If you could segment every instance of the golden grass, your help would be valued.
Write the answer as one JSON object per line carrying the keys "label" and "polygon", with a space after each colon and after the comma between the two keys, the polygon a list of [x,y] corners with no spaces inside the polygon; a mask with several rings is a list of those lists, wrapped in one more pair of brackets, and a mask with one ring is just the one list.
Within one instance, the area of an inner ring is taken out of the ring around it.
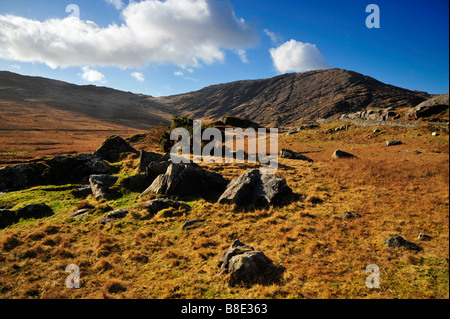
{"label": "golden grass", "polygon": [[[285,177],[294,194],[284,205],[267,209],[237,210],[232,205],[222,205],[201,200],[189,202],[190,210],[167,210],[146,220],[139,218],[146,215],[142,203],[154,196],[139,197],[131,192],[123,202],[115,201],[97,203],[91,197],[86,200],[96,206],[94,215],[75,221],[66,218],[74,210],[87,204],[65,192],[59,197],[66,205],[56,206],[55,216],[35,221],[23,221],[0,231],[0,298],[448,298],[449,216],[449,179],[448,134],[432,137],[426,128],[409,129],[385,127],[379,135],[369,138],[374,128],[351,127],[348,131],[333,134],[333,140],[326,134],[307,131],[288,136],[280,136],[279,147],[301,152],[313,159],[314,163],[282,159],[276,175]],[[263,251],[282,271],[272,280],[251,285],[229,286],[225,276],[218,275],[218,256],[237,238],[243,242]],[[202,164],[230,179],[258,165],[252,164]],[[381,244],[389,234],[398,234],[420,246],[422,251],[387,248]],[[106,211],[121,206],[134,211],[122,220],[101,226],[98,221]],[[377,263],[381,272],[381,289],[369,289],[365,286],[366,266]],[[65,266],[75,264],[80,267],[81,289],[65,288]],[[359,159],[333,160],[330,156],[337,148],[356,154]],[[206,219],[206,221],[186,230],[179,229],[187,219]],[[358,213],[361,217],[343,221],[339,218],[346,210]],[[396,138],[405,144],[386,148],[383,141]],[[430,241],[418,241],[418,233],[426,233],[432,237]],[[325,130],[339,124],[328,124],[319,129]],[[128,164],[124,168],[129,174],[134,169]]]}

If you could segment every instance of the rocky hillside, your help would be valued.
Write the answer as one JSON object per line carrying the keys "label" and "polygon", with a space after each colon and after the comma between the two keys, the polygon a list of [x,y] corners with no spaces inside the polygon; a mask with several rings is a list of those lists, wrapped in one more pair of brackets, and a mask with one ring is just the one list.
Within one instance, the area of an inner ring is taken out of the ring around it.
{"label": "rocky hillside", "polygon": [[172,115],[185,115],[198,119],[218,120],[225,115],[244,117],[265,126],[290,126],[298,123],[300,119],[312,120],[363,111],[374,108],[383,109],[411,108],[432,97],[425,92],[413,91],[385,84],[370,77],[351,71],[336,69],[329,69],[297,73],[286,74],[266,79],[240,81],[210,86],[194,92],[166,97],[155,98],[147,95],[137,94],[92,85],[80,86],[64,82],[37,77],[24,76],[8,72],[0,72],[0,109],[5,109],[7,103],[25,107],[44,105],[55,109],[68,111],[108,123],[139,129],[147,129],[162,122],[167,124]]}
{"label": "rocky hillside", "polygon": [[372,78],[355,72],[339,69],[329,69],[297,73],[286,74],[267,79],[240,81],[210,86],[198,91],[155,99],[163,104],[173,108],[183,114],[195,117],[216,120],[225,115],[244,116],[263,125],[273,125],[280,126],[296,124],[300,119],[311,119],[331,117],[335,115],[360,111],[369,108],[395,108],[413,107],[431,97],[426,92],[412,91],[383,83]]}
{"label": "rocky hillside", "polygon": [[113,124],[140,129],[147,129],[153,125],[157,125],[162,122],[167,124],[172,113],[169,107],[162,105],[147,95],[136,94],[92,85],[81,86],[55,80],[39,77],[24,76],[10,72],[0,71],[0,109],[8,110],[8,105],[22,106],[27,109],[31,104],[38,112],[38,108],[46,107],[75,113],[93,119]]}

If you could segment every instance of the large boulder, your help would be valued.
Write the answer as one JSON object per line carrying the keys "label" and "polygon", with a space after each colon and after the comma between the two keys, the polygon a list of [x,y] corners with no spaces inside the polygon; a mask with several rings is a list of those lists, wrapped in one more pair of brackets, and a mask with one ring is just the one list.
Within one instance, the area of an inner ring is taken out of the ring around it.
{"label": "large boulder", "polygon": [[35,219],[51,216],[54,214],[53,210],[47,205],[44,203],[41,203],[37,204],[33,204],[27,205],[16,212],[18,220],[22,218],[24,219],[37,218]]}
{"label": "large boulder", "polygon": [[115,184],[119,178],[116,176],[106,174],[102,174],[100,175],[91,175],[89,178],[90,185],[92,190],[92,193],[96,199],[97,200],[108,198],[110,194],[109,188]]}
{"label": "large boulder", "polygon": [[227,182],[220,174],[203,169],[194,165],[186,164],[178,164],[172,163],[167,169],[165,173],[158,176],[148,188],[144,192],[144,194],[148,193],[163,194],[170,196],[177,196],[183,198],[189,197],[192,198],[198,198],[211,199],[216,198],[222,193],[226,186]]}
{"label": "large boulder", "polygon": [[247,172],[231,181],[223,194],[219,198],[218,203],[225,204],[234,204],[238,207],[252,206],[255,207],[265,207],[279,203],[284,198],[292,192],[291,188],[287,186],[286,180],[269,174],[264,174],[260,171],[255,169]]}
{"label": "large boulder", "polygon": [[128,142],[121,137],[116,135],[114,135],[107,138],[101,145],[98,150],[96,150],[92,155],[99,157],[104,160],[111,162],[115,162],[119,161],[122,153],[133,153],[137,154],[139,152],[131,146]]}
{"label": "large boulder", "polygon": [[282,158],[291,159],[301,160],[311,162],[313,162],[313,160],[304,155],[301,154],[287,149],[283,149],[282,148],[280,157]]}

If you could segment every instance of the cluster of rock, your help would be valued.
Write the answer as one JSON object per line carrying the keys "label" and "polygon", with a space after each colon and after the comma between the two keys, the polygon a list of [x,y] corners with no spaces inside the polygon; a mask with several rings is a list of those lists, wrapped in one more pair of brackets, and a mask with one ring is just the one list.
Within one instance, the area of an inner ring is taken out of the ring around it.
{"label": "cluster of rock", "polygon": [[406,118],[411,119],[416,119],[433,116],[445,111],[449,109],[449,93],[439,95],[431,98],[419,104],[415,107],[410,109],[405,115]]}
{"label": "cluster of rock", "polygon": [[101,174],[107,174],[111,172],[111,167],[107,162],[117,162],[122,153],[138,153],[131,145],[119,136],[111,136],[103,142],[99,149],[92,154],[80,154],[76,156],[58,156],[38,162],[34,162],[12,166],[8,166],[0,169],[0,192],[7,192],[20,190],[42,185],[60,185],[72,183],[88,183],[90,175]]}
{"label": "cluster of rock", "polygon": [[392,110],[394,109],[390,107],[387,108],[383,109],[371,109],[363,111],[359,111],[354,113],[345,114],[341,115],[339,119],[342,120],[346,120],[350,119],[354,120],[359,119],[365,120],[380,121],[395,120],[400,118],[401,116]]}

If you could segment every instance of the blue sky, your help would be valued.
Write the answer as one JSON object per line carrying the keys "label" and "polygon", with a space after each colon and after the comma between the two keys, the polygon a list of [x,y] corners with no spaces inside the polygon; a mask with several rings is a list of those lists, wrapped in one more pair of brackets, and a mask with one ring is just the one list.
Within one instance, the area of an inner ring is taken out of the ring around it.
{"label": "blue sky", "polygon": [[[48,1],[0,0],[0,69],[27,75],[41,76],[79,84],[92,84],[156,96],[176,94],[200,89],[209,85],[239,80],[265,78],[288,72],[296,72],[333,67],[352,70],[400,87],[432,93],[447,93],[449,84],[449,0],[413,1],[359,1],[301,1],[231,0],[226,2],[215,0],[143,0],[139,1],[117,0],[54,0]],[[380,10],[380,28],[366,28],[366,5],[377,4]],[[72,3],[79,7],[79,17],[70,17],[65,8]]]}

